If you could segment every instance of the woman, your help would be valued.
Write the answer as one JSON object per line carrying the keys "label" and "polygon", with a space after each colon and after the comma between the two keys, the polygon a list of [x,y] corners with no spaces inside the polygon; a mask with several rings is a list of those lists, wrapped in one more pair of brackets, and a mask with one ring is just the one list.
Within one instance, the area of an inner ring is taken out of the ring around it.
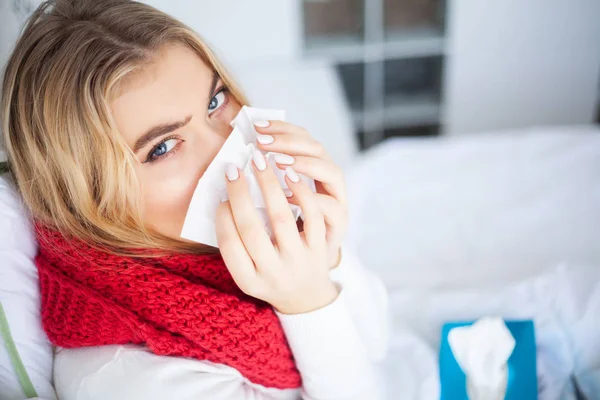
{"label": "woman", "polygon": [[[43,3],[30,19],[8,63],[4,79],[2,113],[4,139],[12,177],[34,219],[40,249],[37,260],[42,300],[41,313],[44,330],[56,348],[55,385],[59,399],[160,399],[164,398],[259,399],[371,399],[379,396],[374,363],[384,357],[387,333],[387,307],[384,287],[340,247],[347,220],[343,177],[321,146],[303,129],[281,121],[255,121],[261,150],[287,154],[278,166],[285,169],[291,197],[287,198],[260,152],[253,154],[254,172],[262,190],[273,227],[273,237],[268,237],[251,202],[246,182],[235,166],[228,166],[226,175],[229,200],[221,204],[217,214],[218,250],[183,240],[179,237],[195,185],[230,133],[229,123],[247,101],[206,45],[186,26],[149,6],[126,0],[57,0]],[[298,204],[304,212],[304,226],[299,230],[288,203]],[[317,194],[297,178],[299,172],[316,180]]]}

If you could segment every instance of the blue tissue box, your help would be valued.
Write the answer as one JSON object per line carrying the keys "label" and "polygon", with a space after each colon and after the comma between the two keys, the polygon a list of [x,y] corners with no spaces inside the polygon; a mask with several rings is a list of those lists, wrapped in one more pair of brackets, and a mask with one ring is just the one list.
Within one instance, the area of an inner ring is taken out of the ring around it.
{"label": "blue tissue box", "polygon": [[[527,320],[525,321],[504,321],[507,327],[515,339],[516,343],[514,350],[508,361],[508,380],[505,400],[538,400],[536,361],[536,349],[534,327],[533,321]],[[448,341],[448,334],[452,328],[472,325],[475,321],[469,322],[458,322],[446,323],[442,328],[439,364],[441,391],[441,400],[468,400],[465,375],[454,357]]]}

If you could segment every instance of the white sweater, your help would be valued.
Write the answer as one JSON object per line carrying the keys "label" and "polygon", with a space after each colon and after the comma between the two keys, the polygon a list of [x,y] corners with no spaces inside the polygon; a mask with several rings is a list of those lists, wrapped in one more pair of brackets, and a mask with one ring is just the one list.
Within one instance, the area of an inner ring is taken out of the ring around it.
{"label": "white sweater", "polygon": [[303,314],[287,315],[277,313],[296,361],[303,383],[302,388],[284,390],[269,388],[250,382],[235,369],[225,365],[185,358],[154,355],[141,346],[119,345],[71,349],[58,349],[56,353],[54,376],[56,389],[59,400],[97,400],[168,399],[189,400],[209,399],[222,400],[276,400],[291,399],[330,400],[383,399],[383,385],[376,363],[384,358],[388,345],[390,317],[386,291],[380,280],[361,266],[357,260],[344,249],[341,264],[331,272],[331,279],[339,284],[342,290],[334,302],[320,309]]}

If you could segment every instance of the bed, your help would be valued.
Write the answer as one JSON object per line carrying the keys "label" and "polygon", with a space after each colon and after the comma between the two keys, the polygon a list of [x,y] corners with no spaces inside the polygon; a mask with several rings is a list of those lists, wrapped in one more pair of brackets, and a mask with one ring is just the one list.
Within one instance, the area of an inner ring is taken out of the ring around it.
{"label": "bed", "polygon": [[390,140],[365,153],[348,173],[351,224],[347,242],[356,250],[362,261],[381,276],[389,289],[392,302],[394,325],[391,353],[385,366],[390,398],[415,399],[438,398],[437,356],[441,324],[445,321],[476,319],[488,314],[511,318],[533,318],[536,324],[540,399],[574,398],[573,377],[589,400],[600,398],[600,300],[600,126],[573,126],[533,129],[455,137],[399,139]]}

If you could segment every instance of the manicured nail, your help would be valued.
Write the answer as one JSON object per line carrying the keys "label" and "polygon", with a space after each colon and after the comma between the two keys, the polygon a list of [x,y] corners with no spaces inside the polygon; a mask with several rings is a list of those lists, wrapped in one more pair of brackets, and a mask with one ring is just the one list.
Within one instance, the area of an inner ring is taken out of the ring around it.
{"label": "manicured nail", "polygon": [[253,161],[256,167],[259,171],[263,171],[265,170],[267,165],[266,162],[265,158],[262,153],[258,150],[254,150],[252,155]]}
{"label": "manicured nail", "polygon": [[298,175],[291,167],[287,167],[285,170],[286,174],[290,180],[294,183],[298,183],[300,179]]}
{"label": "manicured nail", "polygon": [[287,198],[289,198],[293,196],[293,192],[292,191],[288,189],[284,189],[284,193]]}
{"label": "manicured nail", "polygon": [[288,165],[292,165],[294,162],[295,161],[293,157],[286,154],[276,154],[274,157],[275,162],[278,164]]}
{"label": "manicured nail", "polygon": [[267,127],[271,124],[270,123],[268,120],[258,120],[253,122],[256,127],[263,127],[261,128]]}
{"label": "manicured nail", "polygon": [[274,141],[274,137],[269,135],[265,135],[259,134],[257,136],[257,140],[259,143],[264,145],[273,143]]}
{"label": "manicured nail", "polygon": [[234,181],[238,179],[239,177],[239,172],[237,168],[234,164],[228,164],[226,168],[226,175],[229,181]]}

